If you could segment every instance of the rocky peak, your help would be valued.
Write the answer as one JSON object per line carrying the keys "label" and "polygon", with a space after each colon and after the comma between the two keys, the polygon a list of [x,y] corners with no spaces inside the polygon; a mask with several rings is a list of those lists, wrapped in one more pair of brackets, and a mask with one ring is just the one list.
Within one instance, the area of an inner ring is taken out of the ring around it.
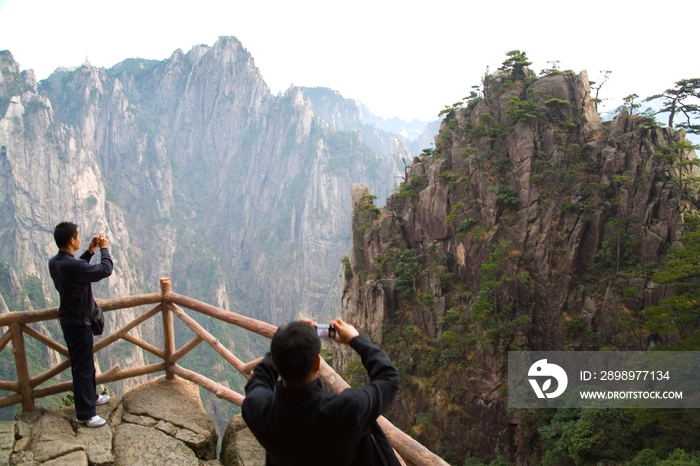
{"label": "rocky peak", "polygon": [[20,73],[18,65],[9,51],[5,50],[0,52],[0,116],[4,116],[8,110],[11,98],[20,95],[24,89],[24,83]]}
{"label": "rocky peak", "polygon": [[[94,288],[100,299],[154,291],[160,277],[171,276],[177,292],[278,324],[304,314],[325,319],[337,306],[339,261],[347,252],[351,211],[350,184],[364,181],[381,200],[391,193],[403,151],[392,135],[375,133],[373,128],[336,129],[326,123],[296,86],[283,95],[272,97],[251,56],[235,38],[221,38],[212,46],[196,46],[188,52],[176,51],[166,60],[127,59],[109,69],[87,65],[58,71],[34,89],[7,52],[2,76],[0,136],[0,263],[7,262],[21,282],[20,301],[0,285],[0,291],[10,311],[25,309],[30,288],[43,290],[45,305],[58,303],[45,262],[56,252],[50,232],[59,221],[69,219],[78,222],[83,235],[105,232],[116,263],[114,275]],[[110,368],[115,361],[145,362],[140,348],[131,347],[127,355],[103,351],[97,355],[100,365]],[[216,365],[212,377],[241,386],[246,382],[229,367]],[[222,341],[232,345],[234,338],[243,357],[249,340],[222,325]],[[160,331],[151,320],[131,333],[150,342],[158,339]],[[126,310],[108,314],[108,329],[131,320],[139,310]],[[60,342],[60,330],[50,322],[45,330]],[[48,357],[38,348],[35,360],[45,362]],[[213,396],[204,401],[211,406],[218,402]],[[196,356],[193,366],[207,359]],[[117,386],[118,395],[130,386]],[[231,409],[224,405],[220,419]]]}
{"label": "rocky peak", "polygon": [[[507,412],[505,394],[498,388],[504,385],[507,350],[594,350],[611,347],[623,350],[647,349],[654,336],[627,331],[626,322],[639,322],[643,308],[656,303],[669,292],[650,281],[652,267],[682,232],[682,211],[696,208],[689,202],[679,204],[680,193],[667,168],[656,154],[685,136],[671,129],[656,127],[639,116],[631,117],[624,111],[609,125],[602,124],[590,101],[587,74],[567,72],[515,80],[502,72],[489,78],[483,95],[448,110],[431,153],[415,159],[405,180],[383,209],[373,208],[361,189],[354,189],[353,237],[341,301],[343,315],[382,342],[402,374],[402,392],[388,417],[441,454],[450,453],[458,463],[473,455],[489,460],[500,455],[521,465],[529,460],[534,433]],[[696,166],[684,166],[685,176],[698,173]],[[626,251],[616,261],[614,243]],[[349,358],[345,355],[339,359],[341,367]],[[414,426],[417,419],[431,420]]]}
{"label": "rocky peak", "polygon": [[346,99],[337,91],[327,88],[318,87],[314,88],[303,87],[301,90],[305,98],[310,100],[314,113],[320,116],[325,122],[339,131],[348,131],[363,127],[365,123],[362,116],[360,104],[356,101],[352,99]]}

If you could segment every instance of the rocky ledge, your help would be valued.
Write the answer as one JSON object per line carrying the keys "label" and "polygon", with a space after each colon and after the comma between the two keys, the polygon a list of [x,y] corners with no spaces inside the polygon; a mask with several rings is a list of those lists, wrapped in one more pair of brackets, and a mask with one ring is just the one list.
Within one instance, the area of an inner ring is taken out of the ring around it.
{"label": "rocky ledge", "polygon": [[[163,377],[150,381],[131,390],[120,400],[113,397],[108,404],[97,407],[97,413],[108,421],[104,427],[93,429],[76,422],[74,407],[57,410],[39,409],[18,414],[15,421],[0,426],[0,466],[7,464],[17,466],[144,466],[148,465],[189,466],[255,466],[264,464],[264,451],[250,434],[239,415],[234,417],[227,428],[222,449],[222,463],[217,458],[217,446],[218,436],[213,422],[203,409],[198,386],[179,378],[168,380]],[[14,424],[14,439],[11,431]]]}

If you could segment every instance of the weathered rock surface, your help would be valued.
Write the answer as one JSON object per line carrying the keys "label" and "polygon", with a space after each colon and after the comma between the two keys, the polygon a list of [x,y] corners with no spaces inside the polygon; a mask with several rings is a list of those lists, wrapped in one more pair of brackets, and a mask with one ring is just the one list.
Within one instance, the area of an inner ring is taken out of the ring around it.
{"label": "weathered rock surface", "polygon": [[117,464],[127,466],[139,465],[170,464],[180,466],[198,466],[200,463],[193,451],[181,442],[168,435],[157,430],[131,424],[122,424],[115,429],[114,453]]}
{"label": "weathered rock surface", "polygon": [[247,427],[241,415],[237,415],[232,418],[227,427],[222,441],[221,458],[221,462],[223,466],[264,466],[265,462],[265,450],[258,442],[252,433]]}
{"label": "weathered rock surface", "polygon": [[107,405],[97,406],[97,414],[108,421],[105,426],[98,428],[89,428],[75,421],[75,410],[69,407],[54,411],[41,408],[36,410],[18,414],[16,423],[0,426],[0,448],[6,444],[2,429],[7,430],[8,425],[13,427],[14,445],[10,443],[11,454],[9,464],[32,466],[45,465],[140,466],[163,465],[219,465],[216,453],[217,435],[213,422],[204,411],[197,386],[178,378],[171,380],[160,378],[129,391],[121,401],[114,396]]}
{"label": "weathered rock surface", "polygon": [[112,452],[113,446],[113,432],[112,428],[107,428],[93,429],[83,425],[79,425],[76,432],[76,439],[85,446],[89,463],[96,466],[108,466],[115,463],[115,459]]}
{"label": "weathered rock surface", "polygon": [[122,401],[125,412],[132,416],[138,416],[142,419],[149,418],[157,420],[155,428],[184,442],[197,453],[197,457],[207,460],[216,458],[216,446],[218,438],[214,424],[202,407],[198,386],[181,378],[174,378],[170,381],[162,377],[150,381],[132,390],[125,395]]}
{"label": "weathered rock surface", "polygon": [[[77,222],[84,238],[101,231],[108,235],[116,273],[94,287],[96,297],[107,298],[155,291],[159,277],[172,277],[176,291],[277,324],[305,314],[324,320],[337,305],[340,286],[337,272],[350,240],[350,183],[366,182],[381,200],[389,195],[409,153],[400,137],[364,123],[355,103],[339,97],[338,107],[315,104],[295,85],[279,96],[271,94],[249,52],[234,37],[221,37],[212,47],[199,45],[186,52],[179,50],[163,61],[129,59],[107,70],[86,63],[74,69],[60,69],[38,84],[30,70],[22,71],[8,50],[0,55],[0,312],[57,305],[57,297],[45,263],[56,250],[51,233],[55,224],[66,219]],[[141,348],[126,345],[130,354],[114,355],[110,348],[96,354],[101,367],[145,365]],[[106,313],[108,331],[132,320],[138,311],[132,309]],[[161,331],[152,319],[131,331],[135,337],[155,341]],[[240,384],[244,381],[222,366],[214,364],[212,378]],[[116,382],[113,389],[120,396],[146,379],[138,378]],[[60,328],[48,325],[45,332],[60,340]],[[233,348],[234,338],[227,328],[224,343]],[[247,341],[237,338],[238,351],[247,351]],[[30,278],[35,287],[30,301],[27,291]],[[205,394],[205,403],[215,405],[215,399]],[[220,427],[231,416],[223,412]]]}
{"label": "weathered rock surface", "polygon": [[0,424],[0,466],[9,466],[9,459],[14,445],[15,427],[15,421],[2,421]]}
{"label": "weathered rock surface", "polygon": [[[507,350],[595,350],[606,346],[627,350],[646,350],[655,336],[643,331],[641,311],[669,294],[667,288],[653,284],[648,265],[660,261],[665,251],[682,233],[682,214],[696,207],[681,196],[673,175],[654,153],[685,137],[672,129],[647,127],[641,118],[623,112],[610,124],[602,125],[590,99],[586,72],[550,75],[529,83],[504,83],[502,75],[493,78],[484,98],[448,113],[436,139],[436,155],[413,160],[408,179],[382,210],[372,208],[366,187],[353,186],[353,235],[341,302],[343,316],[385,347],[402,374],[402,390],[387,417],[440,455],[448,446],[459,459],[475,455],[487,460],[500,455],[517,464],[527,464],[536,433],[524,420],[507,412],[505,386]],[[616,274],[615,240],[630,238],[625,250],[631,259],[624,274]],[[343,373],[354,354],[345,350],[336,360],[338,373]],[[534,105],[527,115],[515,105]],[[698,175],[693,165],[682,176]],[[420,415],[431,420],[416,425]],[[636,333],[625,329],[636,325]]]}
{"label": "weathered rock surface", "polygon": [[[31,465],[50,464],[54,465],[85,464],[99,465],[110,466],[115,464],[112,452],[112,432],[110,428],[91,429],[75,421],[75,411],[72,407],[54,411],[39,408],[35,410],[18,414],[15,429],[15,441],[10,463],[14,465]],[[108,404],[97,407],[97,414],[110,421],[119,407],[119,401],[114,397]]]}
{"label": "weathered rock surface", "polygon": [[[3,200],[0,260],[22,265],[20,279],[32,274],[43,279],[46,295],[55,298],[44,263],[53,251],[50,233],[59,216],[70,211],[87,235],[103,229],[119,252],[108,295],[123,296],[138,289],[152,290],[159,277],[171,276],[181,292],[199,291],[223,307],[246,309],[257,317],[274,322],[291,319],[300,313],[319,314],[324,304],[349,240],[350,201],[347,189],[352,182],[365,181],[382,200],[389,196],[403,159],[410,155],[399,137],[364,124],[355,103],[341,98],[338,109],[318,107],[318,115],[300,88],[292,87],[280,97],[271,94],[248,51],[233,37],[221,37],[212,47],[199,45],[186,54],[179,50],[163,61],[127,60],[106,71],[86,63],[73,70],[60,70],[37,86],[30,72],[22,72],[7,51],[0,59],[4,78],[0,86],[0,196]],[[191,247],[190,238],[215,235],[205,259],[199,247]],[[192,278],[209,271],[207,284]],[[149,254],[155,241],[161,246],[159,255]]]}

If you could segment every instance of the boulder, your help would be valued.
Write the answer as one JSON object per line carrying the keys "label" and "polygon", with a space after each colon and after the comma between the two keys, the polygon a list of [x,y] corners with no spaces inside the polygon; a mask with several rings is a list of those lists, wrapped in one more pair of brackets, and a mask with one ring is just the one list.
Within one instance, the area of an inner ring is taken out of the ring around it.
{"label": "boulder", "polygon": [[534,93],[540,89],[545,95],[571,102],[572,98],[570,86],[568,81],[564,74],[553,74],[544,76],[539,79],[529,86],[528,92]]}
{"label": "boulder", "polygon": [[[33,464],[28,461],[29,457],[38,464],[44,463],[74,452],[81,452],[85,456],[86,447],[77,439],[71,421],[71,413],[74,417],[74,410],[70,409],[55,411],[39,408],[33,411],[20,413],[17,417],[16,435],[18,440],[22,438],[29,439],[21,443],[23,450],[14,452],[11,456],[11,461],[14,465],[22,458],[21,464]],[[17,454],[17,461],[14,459]]]}
{"label": "boulder", "polygon": [[200,462],[195,454],[185,444],[158,430],[134,424],[125,423],[115,428],[113,450],[117,466],[135,466],[158,465],[179,466],[199,466]]}
{"label": "boulder", "polygon": [[222,466],[264,466],[265,462],[265,450],[258,442],[245,423],[245,422],[240,414],[233,417],[227,426],[222,440],[221,459]]}
{"label": "boulder", "polygon": [[97,407],[97,414],[106,419],[108,424],[99,428],[89,428],[75,421],[75,409],[71,407],[58,410],[39,409],[18,414],[16,422],[0,423],[0,465],[35,466],[41,465],[68,466],[82,465],[99,466],[166,465],[221,466],[216,456],[217,434],[213,423],[202,407],[198,386],[178,378],[171,380],[159,378],[138,387],[127,393],[123,401],[113,396],[108,404]]}
{"label": "boulder", "polygon": [[218,437],[214,424],[203,408],[197,385],[180,378],[175,378],[171,380],[161,377],[148,382],[137,387],[126,394],[123,399],[124,414],[125,420],[134,419],[129,416],[140,416],[138,423],[151,424],[146,418],[156,419],[155,428],[167,434],[184,441],[196,452],[199,459],[210,460],[216,458],[216,448]]}

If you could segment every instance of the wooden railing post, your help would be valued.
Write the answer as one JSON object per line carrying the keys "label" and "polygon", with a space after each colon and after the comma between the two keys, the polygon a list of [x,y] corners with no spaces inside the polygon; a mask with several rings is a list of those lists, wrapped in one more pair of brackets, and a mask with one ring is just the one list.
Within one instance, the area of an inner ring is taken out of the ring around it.
{"label": "wooden railing post", "polygon": [[23,335],[20,324],[13,324],[9,326],[12,333],[13,351],[20,392],[22,396],[22,407],[23,411],[28,411],[36,408],[32,394],[31,381]]}
{"label": "wooden railing post", "polygon": [[162,309],[164,346],[163,350],[165,358],[164,358],[166,366],[166,379],[172,379],[174,375],[171,370],[172,363],[172,356],[175,351],[175,346],[174,329],[173,316],[168,303],[165,299],[165,294],[171,291],[171,283],[170,278],[161,278],[160,281],[161,293],[163,297],[161,305]]}

